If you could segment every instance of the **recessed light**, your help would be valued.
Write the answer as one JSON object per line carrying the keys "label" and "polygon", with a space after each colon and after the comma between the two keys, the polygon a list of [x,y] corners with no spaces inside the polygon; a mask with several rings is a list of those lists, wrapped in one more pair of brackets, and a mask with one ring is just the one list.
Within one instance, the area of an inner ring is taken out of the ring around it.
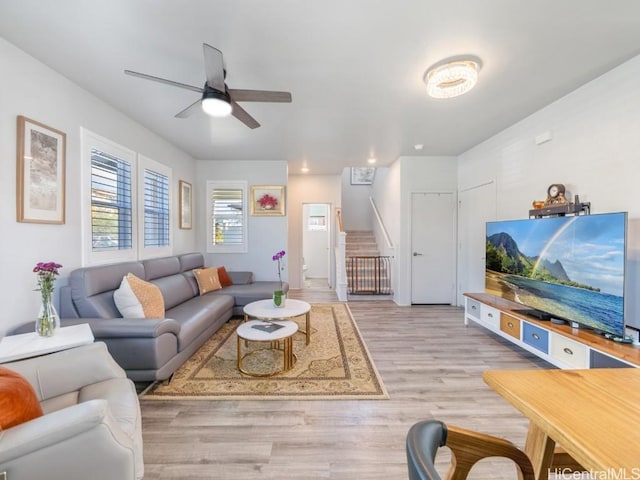
{"label": "recessed light", "polygon": [[377,162],[376,158],[371,157],[366,161],[370,164],[375,164]]}
{"label": "recessed light", "polygon": [[424,145],[422,144],[415,144],[414,147],[415,150],[422,150],[424,147]]}

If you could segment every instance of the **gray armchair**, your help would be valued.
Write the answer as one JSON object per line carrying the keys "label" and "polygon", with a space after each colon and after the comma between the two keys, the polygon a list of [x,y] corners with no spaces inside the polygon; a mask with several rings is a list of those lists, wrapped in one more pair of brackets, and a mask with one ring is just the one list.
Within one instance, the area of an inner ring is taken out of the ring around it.
{"label": "gray armchair", "polygon": [[7,480],[26,480],[41,479],[67,480],[76,479],[109,480],[142,479],[144,474],[140,408],[134,384],[126,378],[124,370],[113,360],[103,343],[94,343],[89,345],[2,365],[23,375],[34,388],[44,412],[43,416],[0,432],[0,476],[5,471]]}

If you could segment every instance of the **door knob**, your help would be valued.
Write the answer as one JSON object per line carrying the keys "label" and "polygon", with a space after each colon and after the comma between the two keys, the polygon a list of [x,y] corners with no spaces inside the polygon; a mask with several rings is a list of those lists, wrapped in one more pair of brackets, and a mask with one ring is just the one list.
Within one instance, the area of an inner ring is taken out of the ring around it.
{"label": "door knob", "polygon": [[424,254],[418,252],[413,252],[413,255],[414,257],[421,256]]}

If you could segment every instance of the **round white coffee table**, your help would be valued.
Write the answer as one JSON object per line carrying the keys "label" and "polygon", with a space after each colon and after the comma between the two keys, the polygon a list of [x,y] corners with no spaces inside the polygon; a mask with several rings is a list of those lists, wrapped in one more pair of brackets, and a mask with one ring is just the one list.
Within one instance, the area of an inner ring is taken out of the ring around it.
{"label": "round white coffee table", "polygon": [[299,330],[306,335],[306,345],[309,345],[311,332],[310,319],[310,313],[311,305],[304,301],[292,299],[287,299],[284,307],[275,307],[272,299],[253,302],[248,304],[244,307],[245,321],[248,321],[250,316],[256,319],[269,320],[287,320],[298,316],[305,315],[305,331]]}
{"label": "round white coffee table", "polygon": [[[270,376],[287,371],[292,368],[297,358],[293,352],[293,336],[298,330],[298,326],[296,322],[291,321],[267,322],[256,320],[251,320],[239,325],[236,331],[237,335],[237,364],[238,368],[242,373],[253,376]],[[261,350],[250,351],[243,354],[242,349],[242,344],[249,341],[256,342],[270,342],[270,348],[276,350],[280,349],[280,340],[283,340],[283,368],[269,373],[257,373],[246,370],[243,366],[243,362],[246,358],[256,354]]]}

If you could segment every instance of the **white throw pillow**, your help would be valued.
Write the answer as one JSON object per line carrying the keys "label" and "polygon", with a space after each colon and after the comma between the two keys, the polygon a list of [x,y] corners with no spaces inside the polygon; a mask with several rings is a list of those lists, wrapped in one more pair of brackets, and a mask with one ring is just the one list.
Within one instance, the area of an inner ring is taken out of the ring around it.
{"label": "white throw pillow", "polygon": [[161,291],[156,285],[142,280],[130,273],[124,277],[119,288],[114,293],[114,301],[121,315],[125,318],[164,318],[165,312],[164,307],[164,303]]}

